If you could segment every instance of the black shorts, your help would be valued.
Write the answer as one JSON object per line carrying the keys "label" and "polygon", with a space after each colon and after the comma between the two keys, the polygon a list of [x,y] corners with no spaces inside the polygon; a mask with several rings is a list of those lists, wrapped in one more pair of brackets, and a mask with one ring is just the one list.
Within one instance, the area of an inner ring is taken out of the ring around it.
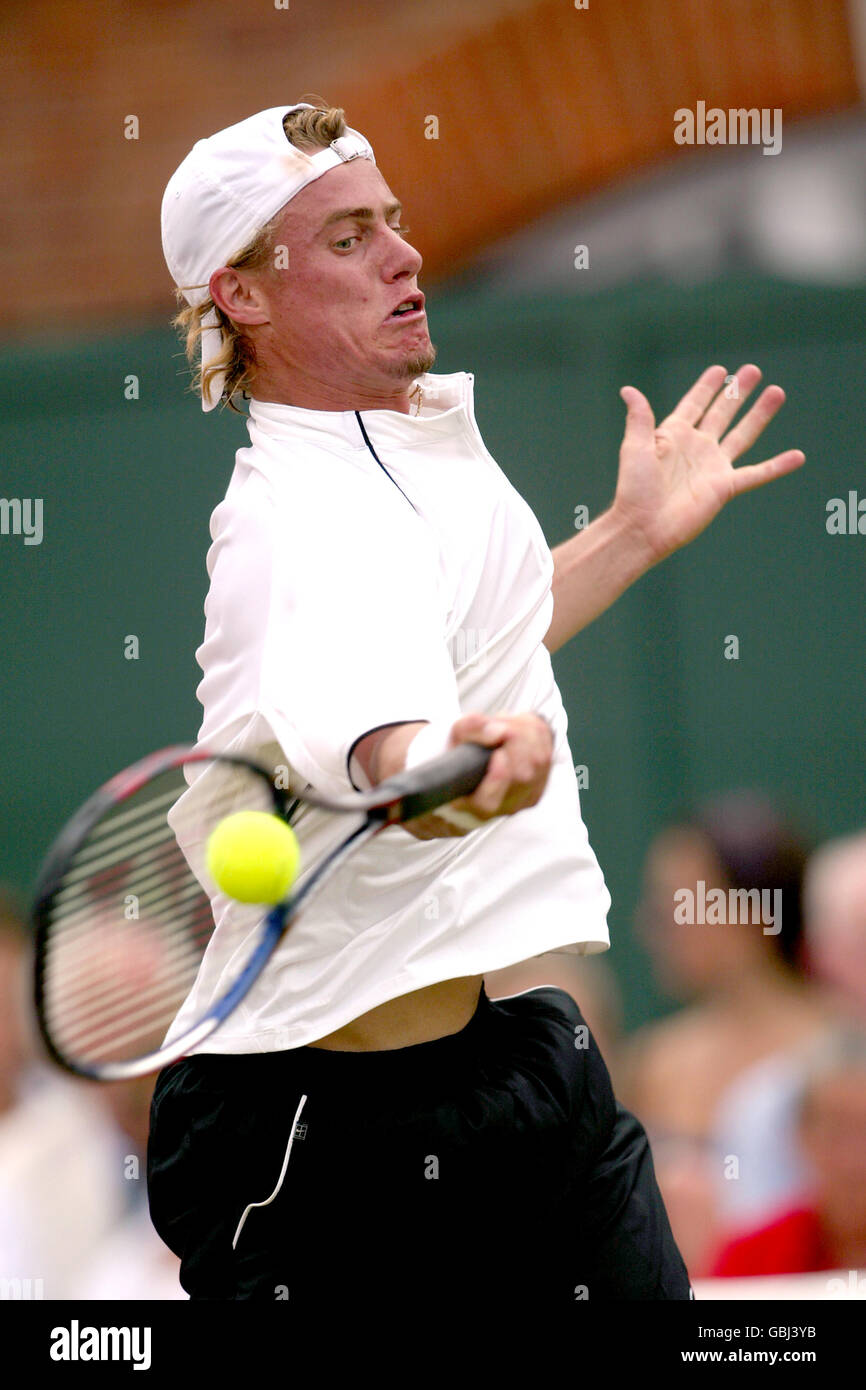
{"label": "black shorts", "polygon": [[574,1000],[557,988],[545,987],[493,1002],[482,991],[477,1011],[463,1031],[434,1041],[387,1052],[343,1052],[307,1047],[272,1053],[192,1056],[161,1071],[153,1095],[147,1183],[152,1220],[162,1239],[181,1258],[181,1283],[193,1299],[285,1301],[298,1311],[332,1307],[336,1298],[351,1308],[394,1309],[538,1307],[554,1315],[604,1300],[689,1300],[690,1280],[671,1233],[642,1125],[615,1100],[606,1066]]}

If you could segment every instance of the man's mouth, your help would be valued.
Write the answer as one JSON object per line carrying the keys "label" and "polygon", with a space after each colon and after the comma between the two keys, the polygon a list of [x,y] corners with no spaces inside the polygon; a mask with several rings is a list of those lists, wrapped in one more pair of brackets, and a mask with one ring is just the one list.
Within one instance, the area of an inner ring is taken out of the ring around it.
{"label": "man's mouth", "polygon": [[398,304],[388,317],[392,319],[396,318],[401,319],[409,317],[423,313],[424,297],[420,292],[407,297]]}

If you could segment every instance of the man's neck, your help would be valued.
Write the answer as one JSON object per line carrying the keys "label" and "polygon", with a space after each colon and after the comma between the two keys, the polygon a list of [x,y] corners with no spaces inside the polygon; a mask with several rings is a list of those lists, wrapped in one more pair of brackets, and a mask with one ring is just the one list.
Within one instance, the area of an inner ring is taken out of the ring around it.
{"label": "man's neck", "polygon": [[333,412],[381,410],[390,410],[409,415],[411,411],[411,397],[415,388],[413,381],[395,382],[393,386],[372,387],[324,383],[306,378],[287,380],[259,370],[249,392],[253,398],[263,403],[285,404],[303,409]]}

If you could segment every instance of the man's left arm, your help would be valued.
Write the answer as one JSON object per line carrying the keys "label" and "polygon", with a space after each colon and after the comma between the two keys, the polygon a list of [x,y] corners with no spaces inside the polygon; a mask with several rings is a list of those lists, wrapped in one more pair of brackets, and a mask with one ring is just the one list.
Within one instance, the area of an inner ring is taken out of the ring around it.
{"label": "man's left arm", "polygon": [[769,385],[732,429],[731,424],[740,404],[760,381],[761,371],[750,363],[729,378],[723,366],[708,367],[658,428],[647,398],[633,386],[623,387],[620,393],[628,409],[625,432],[621,448],[616,494],[610,508],[581,532],[554,549],[553,616],[544,643],[552,654],[606,610],[631,584],[654,565],[699,535],[731,498],[794,471],[806,461],[801,450],[789,450],[757,464],[734,469],[734,461],[754,443],[785,402],[782,387]]}

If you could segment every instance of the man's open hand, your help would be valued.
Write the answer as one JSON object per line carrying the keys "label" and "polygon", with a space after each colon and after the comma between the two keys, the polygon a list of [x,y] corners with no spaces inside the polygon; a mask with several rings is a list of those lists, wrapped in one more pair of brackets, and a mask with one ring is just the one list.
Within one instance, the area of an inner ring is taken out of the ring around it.
{"label": "man's open hand", "polygon": [[613,509],[627,526],[643,537],[655,563],[696,537],[732,497],[794,471],[806,461],[801,450],[789,450],[754,465],[735,469],[732,463],[754,443],[785,402],[785,393],[777,384],[767,387],[732,429],[732,421],[741,404],[762,378],[759,368],[752,364],[741,367],[733,380],[726,385],[726,368],[717,365],[706,369],[667,418],[657,427],[649,400],[633,386],[624,386],[620,393],[628,411]]}

